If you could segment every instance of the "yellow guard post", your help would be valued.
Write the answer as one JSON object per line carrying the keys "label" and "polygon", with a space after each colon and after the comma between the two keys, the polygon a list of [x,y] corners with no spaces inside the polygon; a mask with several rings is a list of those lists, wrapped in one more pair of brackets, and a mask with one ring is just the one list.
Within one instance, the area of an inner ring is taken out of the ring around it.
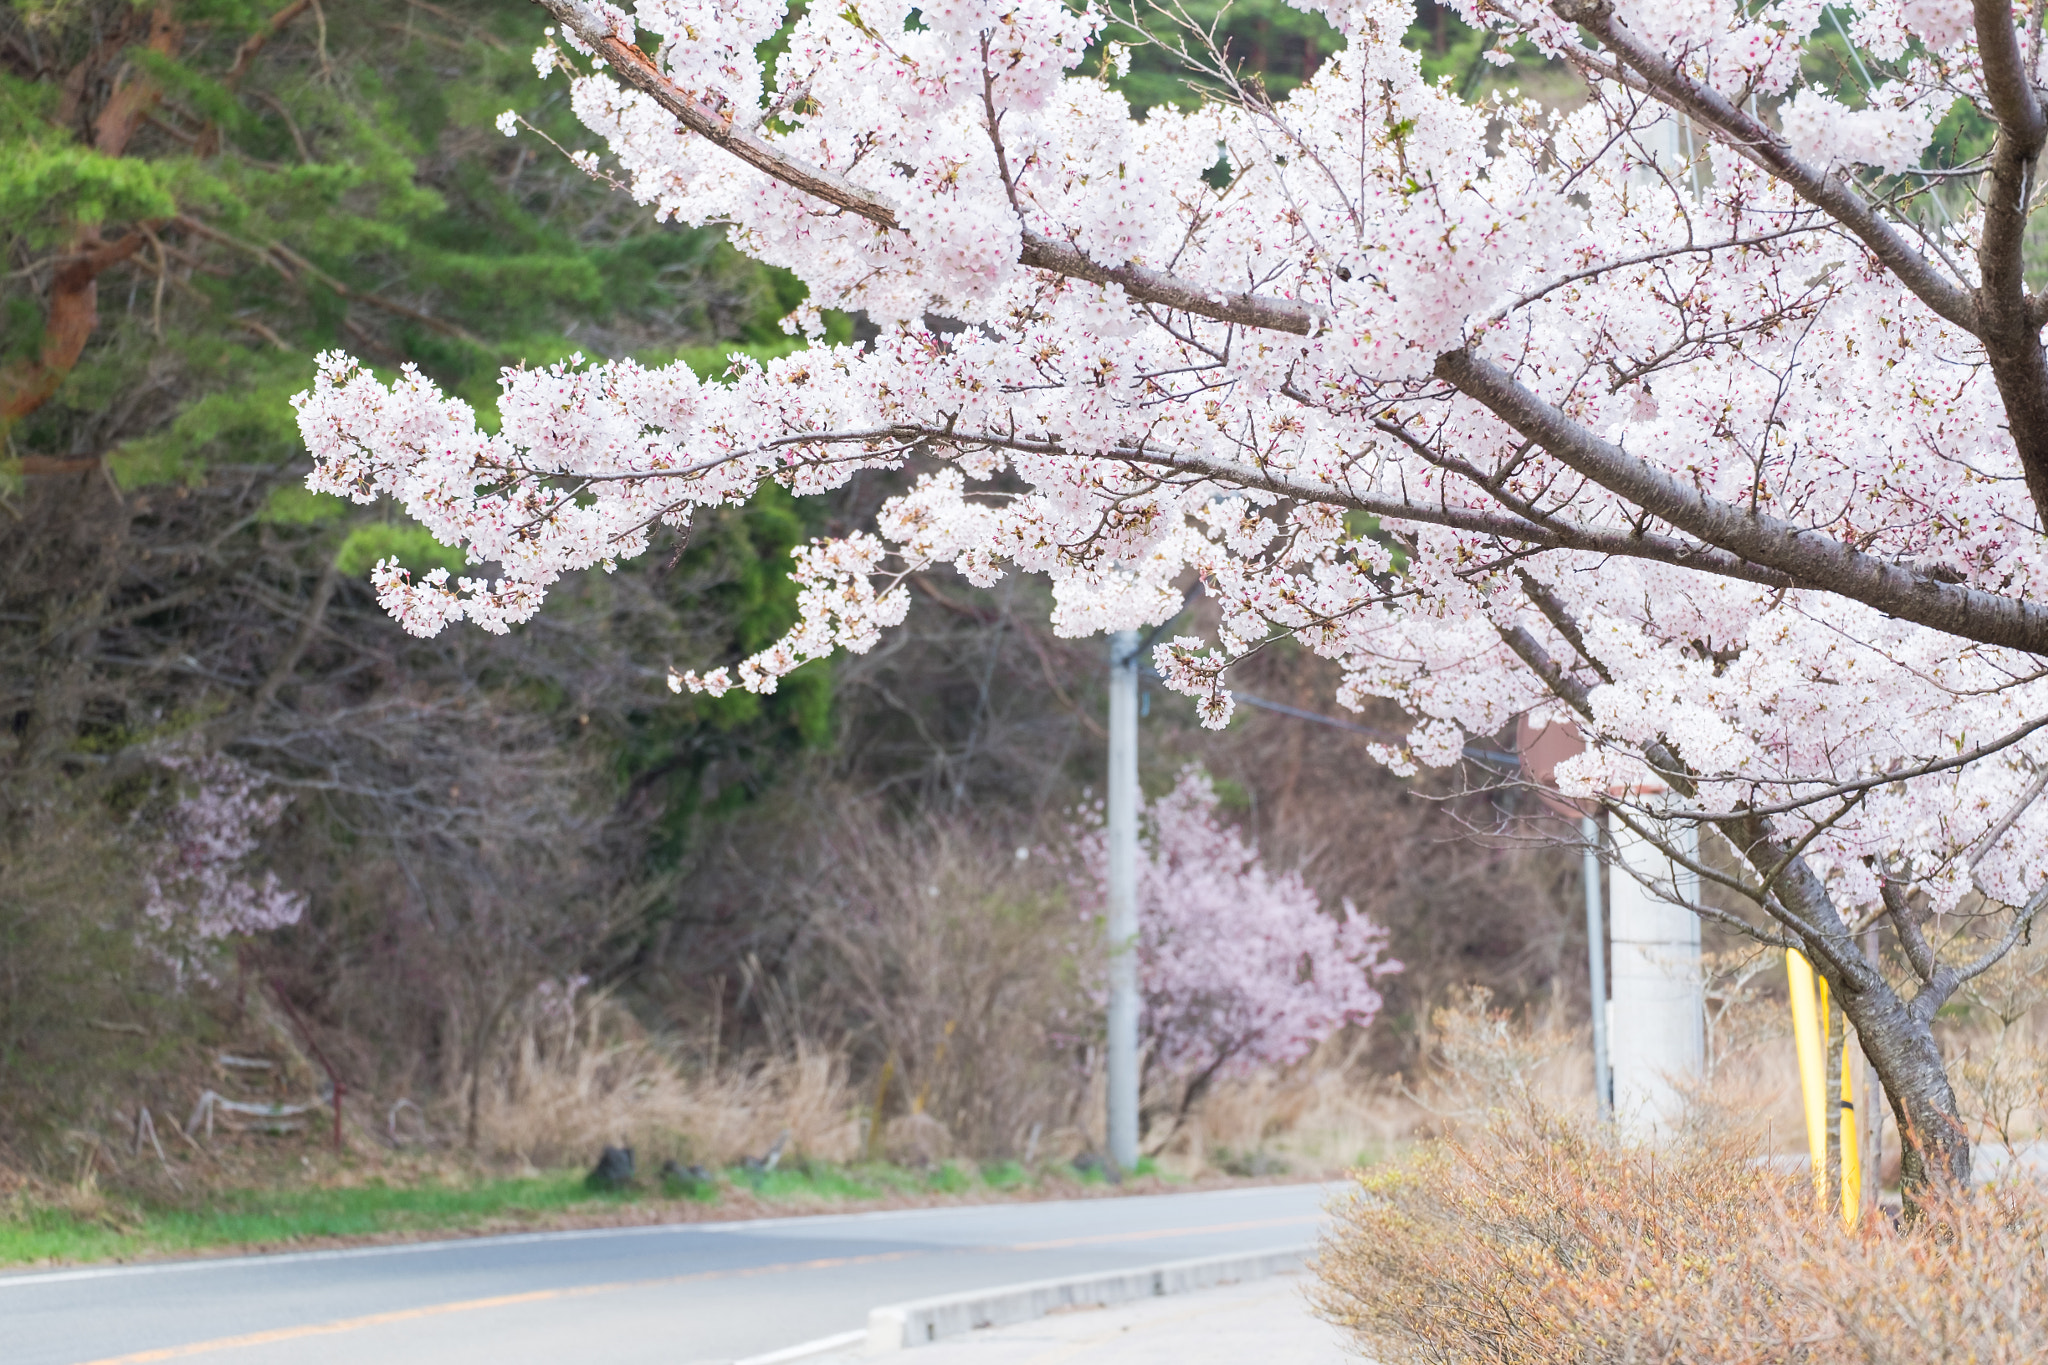
{"label": "yellow guard post", "polygon": [[[1826,1107],[1830,1100],[1825,1073],[1828,1042],[1828,990],[1826,981],[1817,977],[1807,959],[1796,950],[1788,949],[1786,962],[1795,1041],[1817,1206],[1825,1210],[1828,1200],[1826,1161]],[[1861,1206],[1860,1148],[1846,1047],[1839,1101],[1841,1108],[1842,1215],[1846,1224],[1855,1225]]]}
{"label": "yellow guard post", "polygon": [[[1860,1166],[1860,1126],[1854,1102],[1851,1082],[1852,1072],[1847,1045],[1845,1028],[1845,1043],[1841,1073],[1841,1114],[1840,1121],[1842,1218],[1846,1226],[1856,1226],[1862,1202],[1862,1180]],[[1825,983],[1822,983],[1823,1001],[1825,997]]]}
{"label": "yellow guard post", "polygon": [[1825,1046],[1816,1004],[1815,975],[1808,960],[1795,949],[1787,949],[1786,961],[1794,1036],[1817,1206],[1825,1208],[1827,1193],[1825,1161],[1826,1123]]}

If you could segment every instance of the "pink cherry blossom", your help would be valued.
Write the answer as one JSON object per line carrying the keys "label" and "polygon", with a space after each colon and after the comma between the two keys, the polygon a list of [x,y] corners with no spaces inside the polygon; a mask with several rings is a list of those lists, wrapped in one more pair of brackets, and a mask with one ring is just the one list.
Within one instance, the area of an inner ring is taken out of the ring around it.
{"label": "pink cherry blossom", "polygon": [[144,914],[166,953],[177,963],[205,968],[197,959],[208,947],[233,937],[264,932],[299,922],[307,897],[284,887],[273,871],[258,873],[247,864],[260,846],[259,833],[277,823],[290,799],[280,793],[263,794],[265,779],[246,765],[223,755],[199,757],[172,755],[158,759],[159,765],[178,775],[187,789],[164,814],[145,876]]}
{"label": "pink cherry blossom", "polygon": [[[1377,1016],[1383,1001],[1375,982],[1402,966],[1384,955],[1388,933],[1345,900],[1340,917],[1322,912],[1318,896],[1296,872],[1274,873],[1262,865],[1256,847],[1218,818],[1218,796],[1208,776],[1191,769],[1144,814],[1138,875],[1140,1030],[1150,1056],[1172,1073],[1197,1075],[1298,1062],[1321,1041],[1348,1024],[1367,1025]],[[1106,894],[1106,840],[1099,826],[1085,830],[1077,840],[1085,875],[1077,888],[1086,907],[1098,914]]]}

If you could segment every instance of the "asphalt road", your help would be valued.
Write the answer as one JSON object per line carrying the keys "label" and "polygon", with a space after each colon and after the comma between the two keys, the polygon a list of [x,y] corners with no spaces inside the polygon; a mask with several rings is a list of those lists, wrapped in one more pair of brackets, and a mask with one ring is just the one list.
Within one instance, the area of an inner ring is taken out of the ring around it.
{"label": "asphalt road", "polygon": [[867,1310],[878,1304],[1059,1276],[1309,1243],[1318,1231],[1328,1186],[1296,1185],[1195,1193],[533,1234],[337,1251],[0,1275],[0,1363],[7,1365],[127,1365],[188,1360],[197,1365],[586,1365],[720,1365],[864,1326]]}

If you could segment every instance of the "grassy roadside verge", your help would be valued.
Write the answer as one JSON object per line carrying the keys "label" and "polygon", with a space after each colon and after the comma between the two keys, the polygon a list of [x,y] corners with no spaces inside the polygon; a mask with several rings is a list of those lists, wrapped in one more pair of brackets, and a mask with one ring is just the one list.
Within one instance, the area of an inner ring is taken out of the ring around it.
{"label": "grassy roadside verge", "polygon": [[[21,1199],[0,1206],[0,1267],[138,1260],[244,1250],[268,1251],[425,1237],[558,1228],[692,1221],[931,1204],[987,1202],[1109,1193],[1100,1173],[1056,1166],[1030,1171],[1013,1162],[984,1165],[950,1162],[923,1171],[877,1164],[845,1167],[812,1162],[765,1172],[733,1168],[690,1190],[644,1177],[629,1189],[589,1190],[581,1170],[512,1177],[444,1175],[398,1183],[380,1177],[349,1184],[317,1183],[223,1190],[174,1205],[102,1198],[57,1202]],[[1144,1170],[1121,1188],[1128,1193],[1158,1192],[1184,1184]]]}

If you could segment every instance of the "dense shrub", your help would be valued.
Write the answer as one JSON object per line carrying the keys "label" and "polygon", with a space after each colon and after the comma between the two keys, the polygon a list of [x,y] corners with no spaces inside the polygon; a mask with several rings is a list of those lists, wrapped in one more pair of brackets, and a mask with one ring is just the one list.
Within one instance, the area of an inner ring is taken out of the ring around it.
{"label": "dense shrub", "polygon": [[1898,1226],[1881,1214],[1852,1229],[1813,1208],[1806,1175],[1764,1162],[1754,1136],[1710,1122],[1662,1148],[1627,1146],[1608,1131],[1523,1098],[1474,1130],[1427,1146],[1401,1165],[1367,1175],[1338,1210],[1338,1226],[1321,1251],[1316,1302],[1323,1315],[1351,1330],[1361,1351],[1384,1365],[1650,1365],[1848,1365],[1852,1362],[1970,1361],[1989,1365],[2048,1359],[2048,1197],[2029,1185],[1921,1204],[1917,1218]]}

